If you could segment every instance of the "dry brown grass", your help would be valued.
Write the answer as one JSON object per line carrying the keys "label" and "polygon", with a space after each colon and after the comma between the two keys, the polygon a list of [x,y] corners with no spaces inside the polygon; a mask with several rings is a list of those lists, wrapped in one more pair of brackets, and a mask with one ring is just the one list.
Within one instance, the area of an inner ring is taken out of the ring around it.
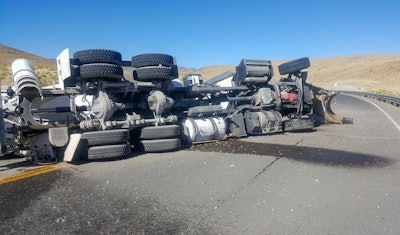
{"label": "dry brown grass", "polygon": [[36,74],[37,74],[41,81],[42,85],[50,85],[57,80],[57,72],[56,61],[52,59],[48,59],[29,53],[2,45],[0,45],[0,85],[8,85],[12,84],[11,64],[15,59],[22,58],[28,59],[31,62],[35,69]]}
{"label": "dry brown grass", "polygon": [[317,59],[311,60],[311,66],[309,69],[309,74],[310,82],[320,85],[327,88],[332,88],[336,82],[338,89],[350,89],[363,91],[376,92],[400,96],[400,54],[387,54],[385,55],[363,55],[343,57],[337,57],[322,59]]}

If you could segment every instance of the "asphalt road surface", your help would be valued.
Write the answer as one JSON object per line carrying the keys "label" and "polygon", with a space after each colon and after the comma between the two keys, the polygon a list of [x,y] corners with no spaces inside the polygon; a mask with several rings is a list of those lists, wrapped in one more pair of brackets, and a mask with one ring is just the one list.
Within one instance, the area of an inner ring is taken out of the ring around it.
{"label": "asphalt road surface", "polygon": [[71,165],[60,170],[0,185],[0,234],[400,234],[400,146],[400,109],[377,101],[345,95],[338,95],[333,102],[333,108],[337,114],[354,118],[354,125],[325,125],[317,127],[312,131],[253,137],[194,146],[193,148],[171,153],[137,155],[128,159],[104,162],[94,162]]}

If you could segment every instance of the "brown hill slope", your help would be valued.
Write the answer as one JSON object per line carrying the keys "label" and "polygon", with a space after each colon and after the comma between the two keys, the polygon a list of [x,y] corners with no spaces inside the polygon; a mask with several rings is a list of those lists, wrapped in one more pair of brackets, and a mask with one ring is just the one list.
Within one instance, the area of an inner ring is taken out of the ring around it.
{"label": "brown hill slope", "polygon": [[40,78],[43,85],[50,85],[52,82],[57,80],[57,72],[56,61],[53,59],[48,59],[29,53],[13,48],[0,44],[0,85],[8,85],[12,83],[11,64],[15,59],[20,58],[24,58],[29,60],[33,65],[37,74]]}
{"label": "brown hill slope", "polygon": [[387,54],[383,55],[361,55],[342,57],[335,57],[323,59],[312,59],[309,71],[310,82],[320,85],[329,89],[336,83],[338,89],[353,89],[395,95],[400,96],[400,54]]}

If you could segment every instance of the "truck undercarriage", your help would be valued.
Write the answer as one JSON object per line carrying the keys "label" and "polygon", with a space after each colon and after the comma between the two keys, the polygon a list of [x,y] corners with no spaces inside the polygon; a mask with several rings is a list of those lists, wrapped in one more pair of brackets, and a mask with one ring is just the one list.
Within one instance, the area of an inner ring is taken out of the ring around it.
{"label": "truck undercarriage", "polygon": [[[177,82],[178,68],[175,57],[164,54],[145,54],[133,56],[131,61],[123,61],[120,53],[111,50],[93,49],[78,51],[71,58],[67,48],[57,58],[59,80],[57,85],[43,88],[31,64],[27,59],[17,59],[12,63],[13,85],[2,91],[1,114],[1,155],[18,154],[43,162],[87,160],[102,160],[129,156],[133,151],[150,152],[174,151],[197,143],[242,137],[312,129],[318,123],[344,123],[352,120],[336,116],[330,108],[330,103],[335,94],[307,83],[307,74],[304,70],[310,66],[309,58],[302,58],[279,65],[279,73],[284,77],[275,83],[269,82],[275,74],[270,60],[243,59],[232,76],[231,86],[221,86],[205,83],[200,79],[187,79],[182,83]],[[132,73],[133,80],[126,79],[125,73]]]}

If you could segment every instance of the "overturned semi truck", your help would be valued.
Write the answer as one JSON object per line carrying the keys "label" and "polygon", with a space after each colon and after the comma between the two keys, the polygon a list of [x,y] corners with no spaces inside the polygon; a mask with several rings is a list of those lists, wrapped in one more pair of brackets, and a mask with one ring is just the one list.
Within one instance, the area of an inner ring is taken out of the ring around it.
{"label": "overturned semi truck", "polygon": [[2,90],[0,130],[1,155],[18,154],[37,161],[46,162],[111,159],[130,156],[133,152],[161,152],[178,150],[197,143],[265,134],[304,130],[314,128],[316,122],[323,123],[345,123],[347,119],[334,115],[330,107],[330,103],[335,94],[307,83],[307,74],[304,70],[310,66],[309,58],[302,58],[279,65],[279,73],[284,77],[274,83],[270,82],[275,73],[270,60],[243,59],[237,67],[230,84],[226,86],[221,86],[199,82],[199,78],[184,83],[178,82],[178,67],[175,58],[170,55],[154,53],[133,56],[130,61],[122,60],[122,55],[116,51],[104,49],[91,49],[75,52],[71,57],[68,48],[57,57],[58,75],[58,82],[52,86],[43,87],[30,62],[23,58],[15,60],[11,65],[13,77],[13,85]]}

